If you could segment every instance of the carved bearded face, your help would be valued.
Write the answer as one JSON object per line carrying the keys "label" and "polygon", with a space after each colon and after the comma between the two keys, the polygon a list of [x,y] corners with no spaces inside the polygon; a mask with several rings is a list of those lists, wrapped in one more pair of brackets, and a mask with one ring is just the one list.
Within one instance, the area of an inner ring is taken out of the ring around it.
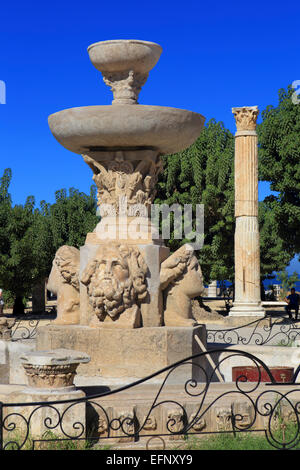
{"label": "carved bearded face", "polygon": [[138,259],[138,254],[135,250],[131,251],[127,249],[122,250],[122,247],[112,247],[110,248],[102,248],[98,251],[95,259],[90,262],[84,272],[81,280],[87,286],[90,301],[95,313],[102,322],[108,314],[113,319],[117,319],[120,314],[126,309],[132,306],[137,297],[143,298],[144,293],[146,296],[146,288],[143,269],[139,266]]}

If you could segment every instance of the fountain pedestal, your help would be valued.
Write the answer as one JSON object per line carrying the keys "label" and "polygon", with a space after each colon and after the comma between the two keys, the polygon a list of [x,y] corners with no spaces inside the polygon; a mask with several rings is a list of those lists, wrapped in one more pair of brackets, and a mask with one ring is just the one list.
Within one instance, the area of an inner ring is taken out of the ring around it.
{"label": "fountain pedestal", "polygon": [[[87,234],[85,245],[78,250],[63,247],[57,252],[49,278],[49,284],[66,300],[67,284],[73,300],[61,308],[54,325],[39,330],[37,337],[37,349],[67,348],[83,350],[90,354],[91,360],[86,373],[106,377],[142,377],[170,364],[193,354],[198,347],[194,340],[196,334],[202,334],[203,330],[191,317],[191,299],[202,293],[203,286],[201,270],[190,246],[181,248],[171,256],[152,223],[150,216],[158,176],[162,169],[161,156],[178,152],[190,146],[199,135],[204,124],[204,116],[190,111],[167,107],[139,105],[137,101],[140,90],[161,55],[161,46],[146,41],[123,40],[94,43],[88,49],[92,63],[101,73],[105,82],[112,90],[114,97],[111,105],[73,108],[60,111],[49,116],[49,126],[54,136],[65,148],[82,156],[93,172],[93,180],[97,187],[98,212],[102,218],[92,233]],[[193,378],[194,371],[190,370],[187,379]],[[168,319],[164,318],[164,308],[168,310]],[[167,295],[173,302],[166,302]]]}
{"label": "fountain pedestal", "polygon": [[[91,360],[88,364],[80,365],[77,370],[77,384],[84,379],[89,379],[91,384],[109,384],[119,378],[119,384],[132,382],[152,374],[167,366],[200,352],[199,347],[195,339],[197,336],[205,346],[206,344],[206,329],[204,324],[193,327],[155,327],[132,329],[117,329],[93,328],[77,325],[71,326],[51,325],[40,327],[37,339],[37,349],[41,351],[47,349],[59,349],[68,345],[68,348],[76,350],[84,348]],[[167,383],[182,383],[193,378],[203,380],[203,372],[195,363],[205,368],[206,358],[200,358],[193,364],[186,365],[175,370],[170,376]],[[165,374],[161,374],[152,380],[160,383]]]}

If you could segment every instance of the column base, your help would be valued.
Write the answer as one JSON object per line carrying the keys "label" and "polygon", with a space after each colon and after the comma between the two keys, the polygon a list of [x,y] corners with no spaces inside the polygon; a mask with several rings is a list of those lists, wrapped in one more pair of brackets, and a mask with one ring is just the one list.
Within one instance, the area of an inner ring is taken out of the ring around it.
{"label": "column base", "polygon": [[256,302],[250,303],[252,302],[235,302],[230,310],[229,316],[233,317],[243,317],[241,316],[250,317],[265,317],[266,313],[265,309],[261,306],[261,303]]}

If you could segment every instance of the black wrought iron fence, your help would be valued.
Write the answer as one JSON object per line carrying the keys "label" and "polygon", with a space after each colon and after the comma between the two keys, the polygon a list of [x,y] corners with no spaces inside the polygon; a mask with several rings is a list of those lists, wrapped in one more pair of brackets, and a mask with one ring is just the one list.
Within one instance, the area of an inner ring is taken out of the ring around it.
{"label": "black wrought iron fence", "polygon": [[37,331],[38,327],[42,324],[47,325],[51,323],[49,321],[45,323],[42,318],[34,319],[29,319],[19,318],[21,319],[16,319],[14,323],[11,328],[11,340],[16,341],[27,340],[36,338]]}
{"label": "black wrought iron fence", "polygon": [[208,343],[213,343],[233,345],[247,345],[251,344],[258,345],[280,345],[285,346],[292,345],[298,339],[300,339],[300,324],[296,323],[292,320],[283,315],[279,315],[274,320],[272,317],[259,319],[240,326],[229,328],[219,328],[211,329],[207,328],[206,333]]}
{"label": "black wrought iron fence", "polygon": [[[117,389],[67,400],[8,403],[0,403],[0,450],[66,448],[70,443],[95,449],[109,444],[121,448],[128,442],[143,442],[146,449],[154,439],[160,441],[163,448],[169,448],[192,437],[202,438],[214,434],[230,434],[234,436],[241,433],[262,433],[273,449],[291,449],[300,446],[299,420],[300,406],[300,384],[296,383],[299,367],[289,384],[277,383],[268,367],[260,359],[244,351],[225,349],[219,349],[197,354],[163,369],[143,379]],[[226,361],[238,358],[251,364],[257,372],[257,380],[251,383],[244,374],[239,375],[234,382],[223,384],[216,384],[212,382],[215,369],[208,374],[206,364],[207,354],[216,353],[226,353],[216,367],[224,366]],[[178,373],[178,368],[185,368],[193,373],[180,385],[173,385],[172,377]],[[262,382],[262,372],[268,375],[268,383]],[[161,374],[162,378],[158,385],[153,384],[153,379],[157,380]],[[154,390],[153,396],[149,396],[149,390]],[[148,386],[147,399],[144,385]],[[141,398],[145,399],[141,406]]]}

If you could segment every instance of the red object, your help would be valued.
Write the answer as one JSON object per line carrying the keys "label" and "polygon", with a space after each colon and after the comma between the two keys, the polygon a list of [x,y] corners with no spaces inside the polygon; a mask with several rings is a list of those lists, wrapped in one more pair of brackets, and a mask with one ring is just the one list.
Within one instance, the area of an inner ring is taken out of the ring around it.
{"label": "red object", "polygon": [[[238,377],[245,376],[248,382],[258,382],[259,380],[262,382],[271,382],[271,378],[267,372],[263,367],[249,366],[237,366],[232,368],[232,380],[236,381]],[[288,383],[292,381],[294,370],[292,367],[268,367],[275,381],[281,383]],[[259,370],[260,369],[261,375],[259,378]],[[242,377],[240,380],[243,381]]]}

